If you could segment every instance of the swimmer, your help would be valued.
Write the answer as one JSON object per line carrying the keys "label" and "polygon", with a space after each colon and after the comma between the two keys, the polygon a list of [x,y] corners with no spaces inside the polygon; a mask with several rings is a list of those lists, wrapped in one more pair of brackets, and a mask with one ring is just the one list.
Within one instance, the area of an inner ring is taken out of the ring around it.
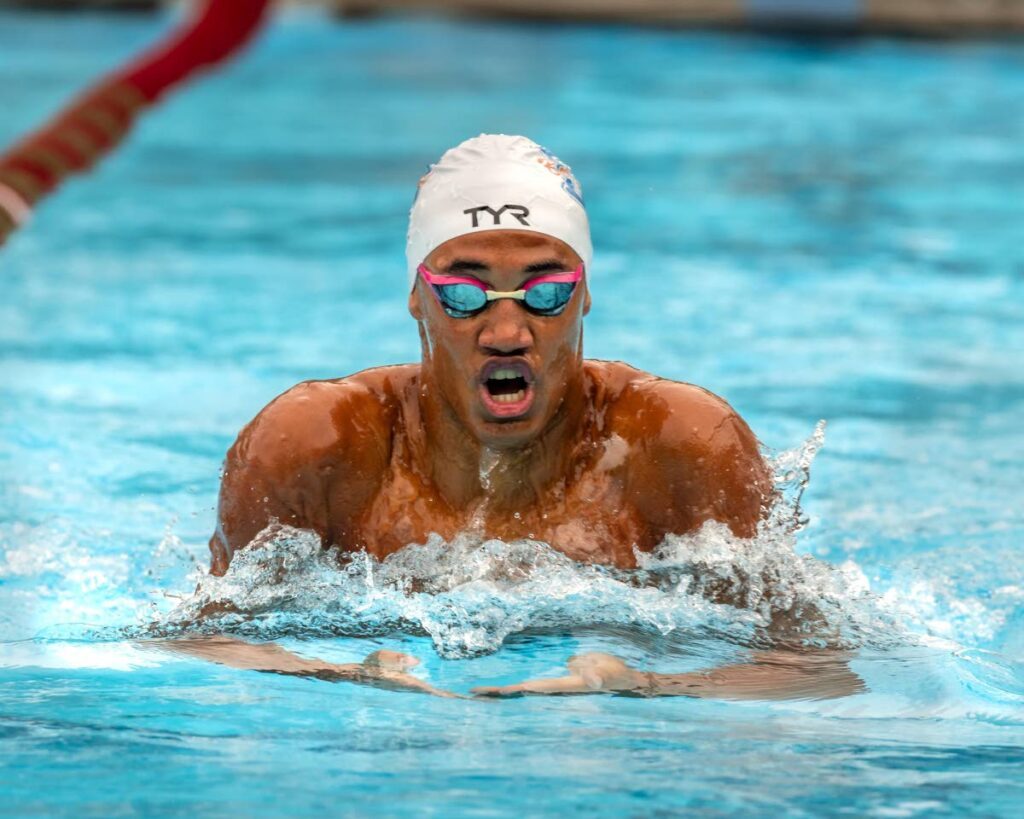
{"label": "swimmer", "polygon": [[[480,135],[448,151],[421,180],[410,215],[407,242],[407,305],[422,342],[420,363],[371,369],[340,379],[302,382],[272,401],[242,431],[226,457],[216,531],[210,541],[212,574],[225,574],[233,556],[268,526],[280,524],[316,531],[324,546],[345,554],[363,550],[380,559],[436,533],[449,540],[467,529],[487,538],[541,540],[574,560],[635,568],[635,550],[650,551],[668,535],[694,532],[711,520],[726,525],[739,538],[753,537],[772,500],[773,486],[753,432],[725,400],[697,386],[661,378],[619,362],[588,360],[583,356],[583,323],[591,305],[592,244],[581,188],[567,165],[522,136]],[[667,287],[656,269],[633,272],[636,287]],[[481,692],[490,695],[544,692],[543,683]],[[595,690],[594,661],[582,661],[588,671],[582,690]],[[233,666],[243,649],[236,645],[220,661]]]}
{"label": "swimmer", "polygon": [[[727,525],[738,537],[753,537],[772,495],[772,484],[751,430],[724,400],[699,387],[658,377],[622,363],[583,358],[583,322],[591,304],[591,237],[580,188],[568,167],[525,137],[483,135],[449,150],[422,180],[410,217],[407,246],[408,310],[419,328],[421,363],[377,368],[334,380],[302,382],[272,401],[241,433],[227,455],[220,497],[218,527],[210,542],[213,574],[224,574],[233,555],[273,522],[316,531],[325,546],[347,552],[362,550],[381,559],[436,532],[448,540],[468,529],[488,538],[541,540],[576,560],[635,567],[634,548],[649,552],[668,534],[693,532],[712,519]],[[636,287],[666,287],[656,270],[634,272]]]}

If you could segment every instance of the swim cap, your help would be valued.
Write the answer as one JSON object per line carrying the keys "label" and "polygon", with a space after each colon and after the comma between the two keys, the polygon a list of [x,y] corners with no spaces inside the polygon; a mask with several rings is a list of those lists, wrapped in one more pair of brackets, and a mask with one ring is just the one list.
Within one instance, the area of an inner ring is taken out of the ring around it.
{"label": "swim cap", "polygon": [[517,230],[537,232],[562,240],[577,253],[589,270],[592,254],[589,225],[580,187],[569,167],[544,148],[523,136],[481,135],[448,150],[420,181],[418,193],[411,209],[406,251],[410,289],[415,283],[418,267],[430,252],[450,239],[471,233],[493,230]]}

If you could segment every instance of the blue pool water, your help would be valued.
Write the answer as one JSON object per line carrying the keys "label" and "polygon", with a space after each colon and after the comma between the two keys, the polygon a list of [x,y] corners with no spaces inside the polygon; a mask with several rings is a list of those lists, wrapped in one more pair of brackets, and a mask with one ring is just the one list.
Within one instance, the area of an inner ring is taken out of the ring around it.
{"label": "blue pool water", "polygon": [[[1019,44],[808,41],[602,28],[387,21],[336,24],[312,15],[283,18],[242,60],[166,104],[93,176],[66,187],[0,255],[0,493],[0,811],[6,815],[538,815],[547,813],[854,816],[1018,815],[1024,792],[1024,174],[1024,47]],[[415,179],[444,148],[481,131],[530,134],[574,165],[587,197],[597,247],[587,352],[704,385],[730,400],[797,483],[819,418],[829,423],[803,501],[809,524],[795,537],[772,532],[740,550],[712,530],[668,543],[655,568],[732,579],[771,573],[781,594],[817,602],[856,652],[852,665],[869,690],[841,700],[772,703],[590,697],[489,702],[438,699],[229,669],[141,649],[133,639],[154,627],[170,632],[209,597],[229,598],[247,613],[222,627],[341,662],[387,647],[418,655],[423,679],[456,690],[558,673],[571,654],[602,649],[658,671],[697,669],[742,656],[770,596],[748,611],[710,604],[683,584],[648,587],[557,559],[540,543],[433,542],[390,565],[332,569],[300,532],[263,547],[276,572],[239,564],[223,583],[202,579],[222,456],[242,423],[292,383],[418,357],[416,332],[404,308],[403,232]],[[0,12],[0,145],[41,121],[74,91],[164,31],[166,18],[54,17]],[[435,593],[401,591],[411,577]]]}

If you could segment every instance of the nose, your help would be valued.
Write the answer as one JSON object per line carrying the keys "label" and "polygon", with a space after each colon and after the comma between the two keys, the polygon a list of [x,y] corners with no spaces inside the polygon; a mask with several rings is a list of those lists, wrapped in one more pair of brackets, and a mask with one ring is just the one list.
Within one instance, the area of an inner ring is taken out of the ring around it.
{"label": "nose", "polygon": [[479,346],[489,352],[505,355],[524,352],[532,346],[533,339],[526,312],[511,299],[499,299],[483,312],[483,324],[478,339]]}

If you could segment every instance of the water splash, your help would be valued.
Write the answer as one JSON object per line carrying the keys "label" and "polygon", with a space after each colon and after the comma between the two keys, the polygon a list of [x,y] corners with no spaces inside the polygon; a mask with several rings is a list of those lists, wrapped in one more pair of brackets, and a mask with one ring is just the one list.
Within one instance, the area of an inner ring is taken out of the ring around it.
{"label": "water splash", "polygon": [[578,563],[536,540],[499,541],[468,531],[448,542],[433,534],[425,544],[413,544],[381,561],[362,553],[341,558],[331,550],[323,550],[315,533],[279,525],[266,528],[247,549],[237,553],[224,577],[200,576],[196,591],[152,627],[160,634],[185,630],[222,631],[268,639],[282,636],[377,635],[398,631],[429,635],[442,657],[466,657],[496,651],[510,635],[536,630],[565,630],[598,627],[667,635],[717,636],[734,644],[753,645],[782,641],[806,644],[877,645],[891,642],[895,622],[877,606],[863,575],[852,563],[836,568],[811,557],[796,555],[793,546],[803,520],[798,503],[809,481],[811,463],[824,441],[823,422],[803,446],[775,457],[779,501],[755,539],[736,539],[725,525],[710,522],[694,534],[669,536],[652,554],[637,554],[638,568],[631,571]]}
{"label": "water splash", "polygon": [[792,449],[780,451],[768,459],[772,472],[778,499],[770,511],[766,524],[766,531],[777,532],[797,532],[806,525],[807,521],[801,506],[803,496],[810,482],[810,473],[812,464],[825,443],[826,420],[819,420],[810,436],[802,445]]}

